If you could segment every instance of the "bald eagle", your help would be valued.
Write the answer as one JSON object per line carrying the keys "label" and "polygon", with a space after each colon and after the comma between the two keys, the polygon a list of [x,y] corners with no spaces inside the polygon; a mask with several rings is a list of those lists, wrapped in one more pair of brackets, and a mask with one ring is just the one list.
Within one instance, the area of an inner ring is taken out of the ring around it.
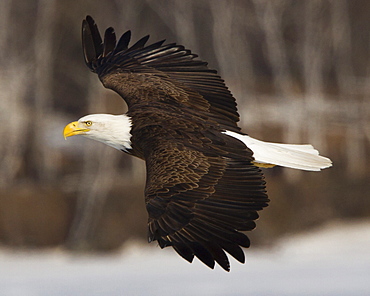
{"label": "bald eagle", "polygon": [[242,263],[246,260],[241,247],[250,247],[250,241],[243,231],[253,230],[259,213],[269,202],[265,187],[264,177],[260,167],[281,166],[311,171],[317,171],[331,166],[330,159],[323,157],[310,145],[292,145],[263,142],[244,134],[238,126],[239,116],[234,98],[216,71],[208,68],[206,62],[200,60],[189,50],[174,43],[166,44],[162,41],[146,46],[149,36],[144,37],[129,47],[131,33],[127,30],[117,42],[113,27],[105,31],[103,42],[96,23],[88,15],[82,25],[82,39],[85,61],[90,70],[97,74],[105,87],[118,93],[128,104],[128,113],[121,115],[97,114],[85,116],[67,125],[64,130],[64,138],[80,135],[96,140],[129,154],[145,160],[147,177],[145,189],[145,202],[148,215],[148,242],[157,241],[161,248],[172,246],[179,255],[191,263],[195,256],[212,269],[216,262],[226,271],[231,270],[226,252]]}

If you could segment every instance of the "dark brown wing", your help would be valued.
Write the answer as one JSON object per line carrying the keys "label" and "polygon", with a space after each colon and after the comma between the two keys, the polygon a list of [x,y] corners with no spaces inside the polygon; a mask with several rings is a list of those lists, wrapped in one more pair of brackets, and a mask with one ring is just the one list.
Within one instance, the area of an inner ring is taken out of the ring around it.
{"label": "dark brown wing", "polygon": [[196,59],[196,56],[182,46],[174,44],[163,45],[163,41],[145,47],[148,37],[143,38],[129,48],[130,32],[125,32],[117,43],[113,28],[106,29],[103,43],[96,25],[90,16],[83,23],[83,41],[85,60],[90,69],[97,73],[105,86],[118,92],[125,100],[129,107],[128,115],[132,118],[132,154],[147,160],[146,206],[149,215],[148,228],[149,241],[157,240],[161,247],[171,246],[188,261],[192,261],[195,255],[212,269],[216,262],[226,270],[230,268],[225,251],[244,263],[244,254],[241,247],[249,247],[249,238],[240,231],[252,230],[255,226],[254,220],[258,218],[257,212],[268,204],[262,172],[252,164],[252,152],[240,142],[222,133],[224,129],[238,131],[237,123],[239,116],[237,112],[235,100],[215,71],[207,68],[207,63]]}
{"label": "dark brown wing", "polygon": [[[244,262],[244,254],[240,246],[249,247],[249,238],[239,231],[252,230],[255,226],[254,220],[258,218],[257,212],[268,204],[262,172],[250,163],[253,159],[249,150],[239,141],[222,133],[216,124],[214,125],[211,120],[187,114],[182,115],[173,107],[169,107],[165,110],[151,106],[140,106],[140,114],[132,114],[141,124],[133,122],[132,139],[133,144],[140,142],[140,149],[133,148],[141,153],[140,157],[145,158],[147,167],[146,206],[149,215],[148,228],[149,241],[158,240],[160,247],[172,246],[182,257],[191,262],[194,255],[207,265],[213,269],[215,262],[228,271],[230,267],[225,251],[241,262]],[[141,120],[140,116],[144,118],[150,117],[150,122]],[[167,122],[171,122],[171,129],[166,128]],[[136,113],[136,107],[131,112]]]}
{"label": "dark brown wing", "polygon": [[97,25],[89,15],[83,22],[82,31],[82,36],[85,60],[89,68],[94,72],[98,74],[104,86],[113,90],[120,94],[130,107],[135,104],[146,102],[169,102],[205,112],[212,113],[216,121],[230,130],[238,131],[237,123],[239,119],[235,100],[216,71],[208,68],[206,62],[196,59],[197,55],[193,54],[182,46],[174,43],[163,45],[164,41],[145,46],[149,36],[144,37],[129,48],[129,42],[132,34],[128,31],[116,42],[115,32],[111,27],[106,30],[103,42],[98,30]]}

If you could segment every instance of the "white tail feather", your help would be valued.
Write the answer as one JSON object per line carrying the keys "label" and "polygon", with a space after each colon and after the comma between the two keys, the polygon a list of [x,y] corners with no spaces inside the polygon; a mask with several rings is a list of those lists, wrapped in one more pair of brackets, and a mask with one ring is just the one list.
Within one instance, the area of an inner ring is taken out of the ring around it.
{"label": "white tail feather", "polygon": [[319,155],[319,152],[311,145],[307,145],[285,144],[266,142],[258,140],[246,135],[243,135],[229,131],[223,132],[243,142],[248,148],[252,150],[256,163],[276,165],[297,169],[312,171],[319,171],[325,168],[331,167],[332,163],[330,159]]}

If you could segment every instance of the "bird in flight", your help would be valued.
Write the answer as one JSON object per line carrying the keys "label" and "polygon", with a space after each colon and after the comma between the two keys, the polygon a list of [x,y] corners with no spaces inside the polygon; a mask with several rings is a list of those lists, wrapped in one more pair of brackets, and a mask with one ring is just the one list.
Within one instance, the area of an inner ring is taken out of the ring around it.
{"label": "bird in flight", "polygon": [[67,125],[64,130],[64,138],[80,135],[99,141],[124,152],[144,160],[146,164],[145,204],[148,214],[148,242],[157,241],[161,248],[171,246],[182,257],[191,263],[195,256],[212,269],[216,262],[226,271],[230,271],[230,265],[226,252],[243,264],[245,259],[242,247],[250,247],[250,239],[242,232],[253,230],[260,210],[267,206],[269,201],[266,191],[264,178],[260,167],[271,167],[276,165],[310,171],[317,171],[331,166],[330,159],[323,157],[310,145],[298,145],[271,143],[257,140],[243,133],[238,126],[239,117],[235,99],[215,70],[207,68],[207,64],[183,46],[172,43],[166,44],[162,41],[147,45],[148,35],[129,47],[131,32],[127,31],[117,41],[114,29],[110,27],[105,32],[103,41],[93,18],[87,16],[82,25],[82,38],[84,57],[87,65],[99,78],[104,86],[118,93],[128,105],[128,112],[122,115],[94,114],[85,116]]}

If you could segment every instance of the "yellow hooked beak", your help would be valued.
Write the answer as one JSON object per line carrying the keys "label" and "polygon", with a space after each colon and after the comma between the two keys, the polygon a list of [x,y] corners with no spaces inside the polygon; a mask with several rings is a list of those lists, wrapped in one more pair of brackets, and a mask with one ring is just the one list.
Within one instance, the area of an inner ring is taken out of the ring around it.
{"label": "yellow hooked beak", "polygon": [[77,121],[75,121],[70,123],[64,128],[63,134],[65,139],[68,137],[74,136],[77,135],[84,134],[89,131],[91,130],[87,128],[82,128],[80,127],[80,123]]}

